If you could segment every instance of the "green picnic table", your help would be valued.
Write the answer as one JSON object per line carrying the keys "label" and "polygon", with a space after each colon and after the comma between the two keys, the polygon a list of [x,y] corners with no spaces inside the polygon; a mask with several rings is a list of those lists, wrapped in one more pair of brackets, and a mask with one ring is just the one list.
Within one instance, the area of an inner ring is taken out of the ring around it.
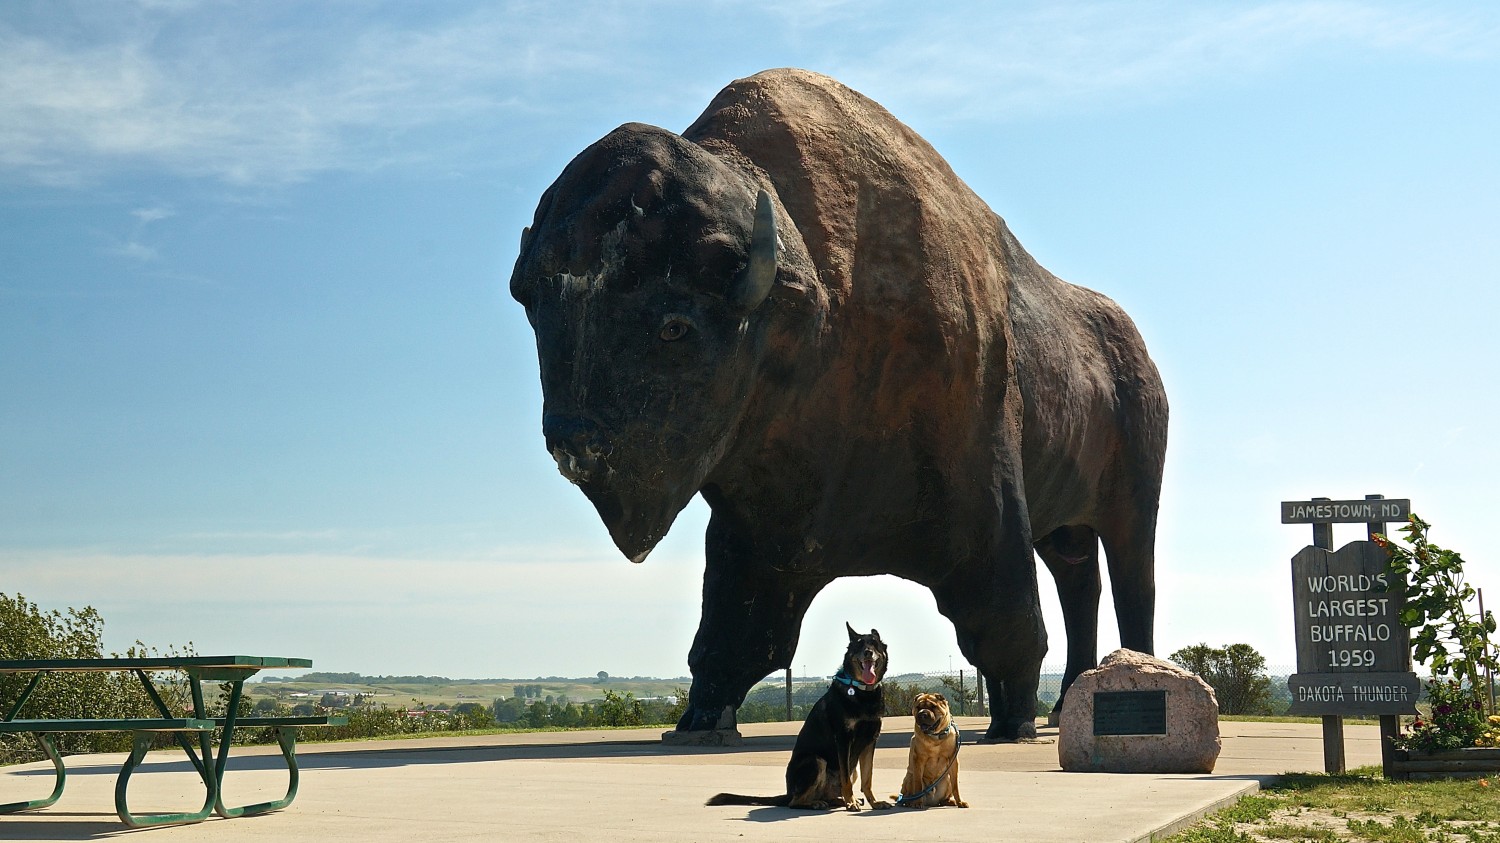
{"label": "green picnic table", "polygon": [[[236,655],[209,656],[0,660],[0,674],[29,673],[35,674],[0,723],[0,733],[34,733],[56,770],[55,787],[47,798],[0,804],[0,814],[45,808],[59,800],[67,779],[64,764],[51,736],[63,732],[130,731],[133,735],[132,749],[117,779],[115,793],[116,812],[127,826],[138,827],[197,822],[214,812],[227,819],[285,808],[296,797],[299,775],[294,751],[298,727],[339,725],[348,719],[328,716],[235,717],[245,680],[266,668],[310,668],[309,659]],[[124,672],[136,674],[161,718],[19,719],[28,699],[45,677],[53,673]],[[172,733],[202,779],[206,793],[201,809],[192,813],[137,815],[128,810],[126,796],[129,778],[142,761],[155,734]],[[289,774],[289,787],[281,799],[239,807],[224,806],[221,786],[235,727],[274,727]],[[152,680],[152,673],[175,671],[187,674],[193,705],[192,717],[175,716],[168,708]],[[209,717],[201,687],[204,681],[231,684],[225,718]],[[216,757],[211,749],[215,733],[220,740]],[[197,733],[197,749],[189,735]]]}

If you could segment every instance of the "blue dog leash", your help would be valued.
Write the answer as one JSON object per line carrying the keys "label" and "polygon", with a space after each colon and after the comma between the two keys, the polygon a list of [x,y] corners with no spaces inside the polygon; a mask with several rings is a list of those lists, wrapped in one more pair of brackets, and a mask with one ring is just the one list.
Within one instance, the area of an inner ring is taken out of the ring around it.
{"label": "blue dog leash", "polygon": [[918,793],[910,796],[904,794],[897,796],[895,802],[896,806],[901,806],[910,803],[914,804],[933,790],[939,782],[944,780],[956,762],[961,744],[961,735],[951,721],[949,725],[943,732],[936,733],[928,732],[924,729],[924,733],[934,737],[951,732],[955,734],[955,749],[948,766],[931,784]]}

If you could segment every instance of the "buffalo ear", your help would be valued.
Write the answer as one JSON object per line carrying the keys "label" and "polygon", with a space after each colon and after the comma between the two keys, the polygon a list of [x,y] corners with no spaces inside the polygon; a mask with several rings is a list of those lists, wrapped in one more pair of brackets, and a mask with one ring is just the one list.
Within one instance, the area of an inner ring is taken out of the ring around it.
{"label": "buffalo ear", "polygon": [[851,642],[857,640],[861,635],[855,631],[850,624],[846,620],[846,628]]}
{"label": "buffalo ear", "polygon": [[730,297],[732,305],[742,314],[748,314],[760,305],[769,294],[777,273],[776,258],[778,241],[774,211],[768,192],[760,190],[757,196],[755,216],[747,266],[734,281]]}

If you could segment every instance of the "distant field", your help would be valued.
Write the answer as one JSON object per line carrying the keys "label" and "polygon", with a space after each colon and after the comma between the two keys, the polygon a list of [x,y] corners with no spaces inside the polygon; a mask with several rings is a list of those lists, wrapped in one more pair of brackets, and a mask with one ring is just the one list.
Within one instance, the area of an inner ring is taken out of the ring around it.
{"label": "distant field", "polygon": [[[629,693],[640,699],[671,696],[690,687],[691,678],[611,677],[601,682],[595,677],[524,679],[490,679],[478,680],[433,678],[439,681],[408,682],[396,681],[407,677],[366,677],[355,674],[331,674],[336,677],[356,676],[353,681],[333,679],[329,674],[293,677],[285,681],[257,681],[245,683],[245,693],[253,699],[267,697],[290,700],[292,694],[308,694],[316,698],[327,692],[370,695],[373,703],[394,707],[425,706],[445,707],[470,702],[490,705],[495,699],[514,697],[517,686],[541,686],[540,699],[565,697],[576,704],[602,701],[606,689],[621,695]],[[810,683],[821,688],[829,681],[826,675],[793,678],[799,689]],[[923,681],[922,674],[905,674],[887,679],[904,682]],[[781,688],[782,676],[756,686],[771,685]]]}
{"label": "distant field", "polygon": [[470,680],[457,679],[434,683],[382,682],[376,677],[353,682],[335,682],[322,679],[245,683],[245,693],[253,698],[272,697],[288,697],[294,693],[306,693],[315,696],[331,691],[371,695],[373,702],[395,707],[414,706],[448,706],[470,702],[488,705],[498,698],[512,698],[518,685],[541,687],[541,699],[564,696],[575,704],[602,700],[606,689],[622,695],[629,692],[639,699],[670,696],[689,687],[691,680],[685,677],[674,679],[637,678],[609,679],[603,682],[593,678]]}

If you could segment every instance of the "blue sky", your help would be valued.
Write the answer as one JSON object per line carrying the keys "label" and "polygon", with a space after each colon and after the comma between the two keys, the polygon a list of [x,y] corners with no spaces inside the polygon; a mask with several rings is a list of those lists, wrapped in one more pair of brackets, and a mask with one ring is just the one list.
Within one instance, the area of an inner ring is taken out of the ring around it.
{"label": "blue sky", "polygon": [[[462,676],[681,675],[698,615],[706,507],[695,502],[645,565],[629,564],[542,448],[534,343],[506,289],[519,238],[543,190],[581,148],[626,120],[684,129],[724,84],[768,67],[799,66],[831,74],[877,100],[927,138],[1053,273],[1115,297],[1135,318],[1167,383],[1173,419],[1158,547],[1158,652],[1196,643],[1251,643],[1279,665],[1293,662],[1289,562],[1310,531],[1277,523],[1281,499],[1406,496],[1500,606],[1500,542],[1492,534],[1500,454],[1495,435],[1500,194],[1500,15],[1487,3],[1274,2],[910,3],[882,2],[276,3],[158,0],[104,4],[13,0],[0,6],[0,588],[53,608],[91,604],[105,613],[109,645],[194,643],[200,651],[308,656],[327,670]],[[812,606],[794,667],[831,671],[847,621],[884,632],[899,670],[960,665],[951,629],[921,588],[882,578],[836,582]],[[1063,636],[1044,573],[1055,662]],[[1100,652],[1116,645],[1107,605]]]}

